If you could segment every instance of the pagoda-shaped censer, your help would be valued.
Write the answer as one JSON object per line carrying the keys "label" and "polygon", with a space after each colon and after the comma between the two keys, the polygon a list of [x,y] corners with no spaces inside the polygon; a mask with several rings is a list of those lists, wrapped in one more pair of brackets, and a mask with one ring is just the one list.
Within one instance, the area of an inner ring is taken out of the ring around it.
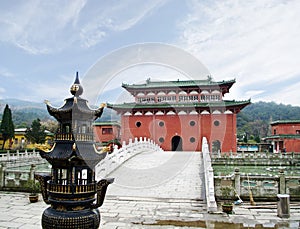
{"label": "pagoda-shaped censer", "polygon": [[99,152],[95,149],[92,125],[93,121],[101,116],[105,105],[101,105],[99,109],[90,109],[86,100],[80,97],[83,91],[77,72],[75,81],[70,90],[73,97],[66,99],[64,105],[59,108],[54,108],[46,101],[49,114],[55,118],[59,123],[59,128],[56,134],[53,148],[49,152],[41,151],[40,155],[44,158],[52,165],[51,174],[47,175],[37,174],[35,177],[40,181],[44,201],[51,206],[45,210],[42,216],[42,227],[46,229],[49,228],[84,228],[88,229],[93,228],[98,228],[100,223],[100,214],[98,209],[103,203],[107,187],[114,179],[104,179],[97,182],[95,179],[95,165],[99,163],[107,154]]}

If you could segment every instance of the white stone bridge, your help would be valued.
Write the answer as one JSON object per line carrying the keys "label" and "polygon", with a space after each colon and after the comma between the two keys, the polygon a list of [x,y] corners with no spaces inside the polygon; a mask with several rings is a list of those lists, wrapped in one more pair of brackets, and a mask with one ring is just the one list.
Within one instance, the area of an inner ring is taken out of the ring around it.
{"label": "white stone bridge", "polygon": [[123,147],[119,149],[115,148],[113,152],[100,162],[96,168],[96,174],[97,180],[107,177],[115,177],[115,183],[110,185],[107,194],[109,196],[128,198],[147,198],[159,200],[164,199],[172,199],[182,201],[196,201],[209,212],[217,211],[217,208],[214,193],[214,178],[206,139],[203,139],[203,145],[202,152],[168,151],[163,151],[158,145],[154,144],[151,140],[143,138],[131,140],[127,146],[123,142]]}

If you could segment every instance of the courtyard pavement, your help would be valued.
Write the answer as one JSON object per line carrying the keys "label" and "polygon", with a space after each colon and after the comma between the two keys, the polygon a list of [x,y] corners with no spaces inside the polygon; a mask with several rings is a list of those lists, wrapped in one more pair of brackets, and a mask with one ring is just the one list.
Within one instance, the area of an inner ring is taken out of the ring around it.
{"label": "courtyard pavement", "polygon": [[[206,206],[204,202],[200,199],[201,195],[201,181],[199,172],[202,164],[199,153],[173,152],[160,152],[160,158],[153,152],[147,152],[137,155],[126,162],[121,166],[109,175],[115,178],[115,182],[108,187],[107,194],[103,206],[99,208],[101,215],[101,228],[108,229],[118,229],[141,228],[145,229],[166,228],[209,228],[213,229],[220,228],[224,229],[251,228],[300,228],[300,203],[296,202],[291,202],[290,211],[290,218],[284,219],[277,217],[277,203],[257,203],[257,206],[250,206],[248,202],[241,205],[234,206],[234,213],[229,215],[219,211],[213,214],[207,213]],[[31,204],[28,199],[28,193],[0,192],[0,229],[16,228],[21,229],[30,229],[41,228],[41,217],[43,212],[48,206],[43,202],[41,196],[39,202]]]}
{"label": "courtyard pavement", "polygon": [[[276,203],[258,203],[255,208],[247,203],[234,207],[234,214],[227,215],[221,211],[213,214],[208,214],[202,201],[183,199],[169,199],[130,197],[119,197],[108,195],[103,205],[100,209],[101,215],[101,228],[108,229],[118,229],[141,228],[151,229],[160,228],[176,228],[180,229],[185,228],[220,228],[224,229],[237,228],[300,228],[300,203],[291,202],[290,210],[290,219],[284,219],[277,217]],[[28,193],[16,193],[0,192],[0,229],[11,229],[15,228],[22,229],[37,229],[41,228],[41,217],[44,209],[48,207],[41,199],[36,203],[29,203],[28,197]]]}

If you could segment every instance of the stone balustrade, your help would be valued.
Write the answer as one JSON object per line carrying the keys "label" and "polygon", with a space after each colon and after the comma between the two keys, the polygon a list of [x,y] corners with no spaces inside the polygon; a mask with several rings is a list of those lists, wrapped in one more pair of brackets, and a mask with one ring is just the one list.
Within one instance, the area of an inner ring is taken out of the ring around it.
{"label": "stone balustrade", "polygon": [[296,165],[300,165],[300,153],[289,153],[281,154],[283,153],[278,154],[272,153],[259,153],[255,152],[251,153],[234,153],[231,152],[227,153],[214,153],[210,156],[212,156],[212,161],[213,165],[278,165],[285,166]]}
{"label": "stone balustrade", "polygon": [[0,162],[15,161],[25,160],[35,158],[40,158],[39,153],[40,152],[35,151],[35,149],[34,148],[32,152],[26,150],[23,152],[21,152],[18,150],[14,152],[10,152],[9,150],[5,153],[0,153]]}
{"label": "stone balustrade", "polygon": [[285,176],[284,171],[280,171],[278,175],[274,176],[258,175],[252,175],[240,174],[238,167],[232,175],[224,176],[214,176],[215,186],[215,193],[217,198],[220,198],[222,195],[221,187],[230,187],[243,199],[249,199],[249,188],[250,188],[254,199],[259,200],[276,200],[277,194],[289,194],[292,200],[300,200],[300,176]]}
{"label": "stone balustrade", "polygon": [[134,141],[131,139],[129,139],[129,143],[127,145],[124,141],[120,150],[116,145],[112,153],[108,154],[95,168],[96,178],[96,180],[101,180],[101,179],[106,177],[123,163],[132,157],[138,154],[143,152],[156,151],[162,151],[162,150],[159,145],[155,144],[154,141],[149,139],[140,137],[139,139],[135,137]]}
{"label": "stone balustrade", "polygon": [[7,170],[5,163],[1,163],[3,164],[0,164],[0,190],[24,190],[26,186],[27,181],[29,180],[33,180],[34,178],[35,167],[36,167],[33,163],[29,171],[19,170],[20,169],[11,170]]}
{"label": "stone balustrade", "polygon": [[207,206],[207,211],[209,212],[213,212],[217,211],[217,206],[215,198],[214,177],[213,171],[210,154],[208,145],[207,140],[204,136],[203,138],[202,143],[202,150],[203,162],[202,171],[199,172],[203,174],[202,177],[201,175],[203,181],[202,192],[203,192],[202,197],[206,202]]}

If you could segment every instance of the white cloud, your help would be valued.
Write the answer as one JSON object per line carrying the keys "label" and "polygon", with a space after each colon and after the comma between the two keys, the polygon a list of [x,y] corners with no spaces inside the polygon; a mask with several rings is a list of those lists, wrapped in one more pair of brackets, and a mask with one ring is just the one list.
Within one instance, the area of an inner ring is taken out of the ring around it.
{"label": "white cloud", "polygon": [[261,94],[265,91],[263,90],[249,90],[251,91],[246,91],[245,93],[246,97],[251,98],[256,97],[256,96]]}
{"label": "white cloud", "polygon": [[14,74],[5,68],[0,66],[0,77],[10,78],[14,76]]}
{"label": "white cloud", "polygon": [[[69,74],[71,75],[60,75],[56,77],[52,77],[50,82],[48,80],[46,84],[45,81],[42,77],[40,80],[36,80],[33,85],[20,82],[19,84],[23,83],[23,90],[19,91],[18,96],[18,97],[28,101],[42,102],[46,99],[50,101],[54,106],[61,106],[65,98],[71,97],[73,95],[71,95],[69,90],[74,81],[75,78],[73,73]],[[30,93],[27,92],[30,91]]]}
{"label": "white cloud", "polygon": [[11,43],[32,54],[39,54],[52,53],[61,50],[74,44],[84,47],[89,47],[97,44],[105,38],[109,33],[126,30],[130,28],[140,21],[154,9],[162,4],[162,0],[150,1],[144,1],[142,2],[135,0],[123,2],[103,2],[82,0],[66,1],[56,0],[48,1],[36,0],[20,1],[17,3],[0,3],[0,24],[1,28],[0,35],[0,41]]}
{"label": "white cloud", "polygon": [[[265,90],[268,90],[268,85],[275,82],[283,82],[300,74],[300,28],[300,22],[299,18],[300,10],[300,1],[295,0],[291,1],[281,1],[275,0],[263,1],[259,0],[247,1],[233,1],[193,1],[190,6],[191,12],[187,19],[180,24],[182,31],[182,36],[179,43],[196,56],[204,63],[205,63],[215,79],[219,80],[236,77],[238,83],[237,87],[243,87],[243,91],[239,91],[245,96],[245,91],[257,91],[257,85],[265,85]],[[286,98],[286,103],[289,103],[289,98]]]}
{"label": "white cloud", "polygon": [[292,105],[296,106],[300,106],[300,96],[299,94],[300,82],[298,82],[296,83],[291,84],[288,86],[286,86],[279,84],[276,86],[276,90],[274,90],[271,92],[262,96],[260,100],[267,101],[273,101],[277,103],[291,104]]}
{"label": "white cloud", "polygon": [[[164,0],[146,1],[141,2],[137,0],[132,0],[124,2],[109,2],[109,4],[104,4],[99,7],[99,4],[92,4],[88,5],[83,11],[80,20],[77,24],[81,26],[80,32],[80,36],[82,40],[84,46],[89,47],[94,45],[103,40],[109,33],[123,31],[128,30],[146,17],[155,9],[161,6],[165,1]],[[89,12],[85,15],[85,10]]]}
{"label": "white cloud", "polygon": [[6,91],[4,88],[0,87],[0,95],[5,93]]}
{"label": "white cloud", "polygon": [[32,54],[49,53],[55,50],[59,50],[63,46],[68,44],[73,38],[70,33],[65,35],[67,29],[73,22],[77,20],[78,14],[85,4],[85,0],[78,0],[74,1],[21,1],[13,7],[9,6],[3,7],[0,13],[0,26],[1,24],[0,40],[12,43],[17,46]]}

